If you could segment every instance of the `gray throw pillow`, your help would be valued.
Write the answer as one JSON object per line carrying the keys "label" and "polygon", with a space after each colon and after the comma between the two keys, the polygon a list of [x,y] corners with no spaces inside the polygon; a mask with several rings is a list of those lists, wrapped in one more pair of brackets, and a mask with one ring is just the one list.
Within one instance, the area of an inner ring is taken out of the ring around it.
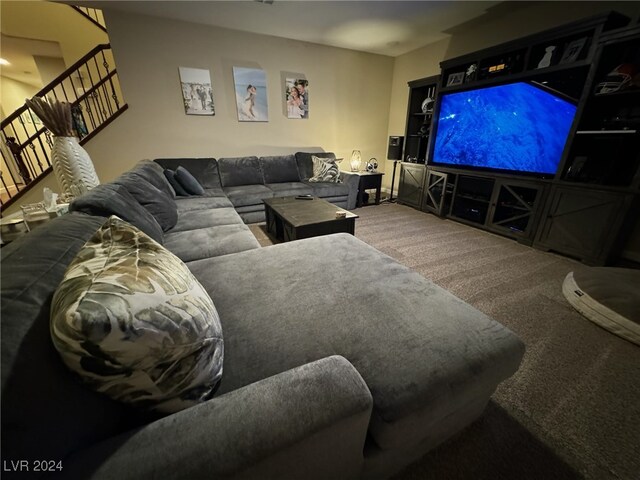
{"label": "gray throw pillow", "polygon": [[312,155],[313,167],[313,177],[309,178],[309,182],[324,182],[341,183],[340,176],[340,171],[337,164],[334,159],[328,158],[320,158]]}
{"label": "gray throw pillow", "polygon": [[112,215],[81,249],[69,265],[62,281],[54,294],[51,307],[51,334],[54,345],[65,364],[93,389],[114,399],[142,408],[165,413],[175,412],[210,399],[217,388],[223,369],[223,340],[219,317],[211,298],[183,262],[170,252],[138,229]]}
{"label": "gray throw pillow", "polygon": [[163,173],[174,190],[177,196],[191,196],[178,181],[176,178],[176,172],[170,169],[165,169]]}
{"label": "gray throw pillow", "polygon": [[69,208],[70,212],[77,211],[91,215],[107,217],[115,215],[134,225],[158,242],[163,243],[163,230],[154,216],[137,201],[124,185],[112,183],[105,183],[96,186],[71,202]]}
{"label": "gray throw pillow", "polygon": [[129,192],[145,209],[151,213],[161,227],[163,231],[168,231],[176,225],[178,218],[177,209],[177,205],[173,197],[166,194],[152,184],[139,174],[129,171],[116,178],[113,183],[124,186]]}
{"label": "gray throw pillow", "polygon": [[188,170],[181,166],[179,166],[176,170],[175,178],[188,193],[192,195],[204,195],[204,189]]}

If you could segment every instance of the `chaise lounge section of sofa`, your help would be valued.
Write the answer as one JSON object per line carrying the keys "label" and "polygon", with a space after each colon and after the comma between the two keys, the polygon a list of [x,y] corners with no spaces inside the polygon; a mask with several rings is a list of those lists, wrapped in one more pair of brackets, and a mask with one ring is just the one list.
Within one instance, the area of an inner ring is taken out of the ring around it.
{"label": "chaise lounge section of sofa", "polygon": [[[162,162],[143,161],[110,184],[102,184],[73,202],[70,214],[53,220],[2,250],[2,455],[4,460],[53,458],[64,461],[60,478],[293,478],[318,479],[387,478],[463,428],[480,415],[497,385],[517,371],[525,346],[511,331],[406,267],[349,234],[336,234],[261,248],[226,193],[234,191],[215,160],[190,159],[183,163],[206,189],[203,196],[177,198],[163,176]],[[161,417],[139,411],[83,387],[62,363],[50,340],[49,325],[50,302],[72,258],[111,214],[133,224],[182,259],[212,299],[219,315],[225,343],[224,370],[218,391],[211,401]],[[351,296],[353,281],[367,278]]]}

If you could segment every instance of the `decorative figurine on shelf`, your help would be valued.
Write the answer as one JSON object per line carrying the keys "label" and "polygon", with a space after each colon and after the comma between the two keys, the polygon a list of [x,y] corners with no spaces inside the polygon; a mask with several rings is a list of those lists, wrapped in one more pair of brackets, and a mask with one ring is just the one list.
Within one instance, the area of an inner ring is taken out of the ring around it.
{"label": "decorative figurine on shelf", "polygon": [[371,157],[367,163],[366,168],[367,172],[372,173],[376,172],[378,167],[378,163],[377,160],[378,159]]}
{"label": "decorative figurine on shelf", "polygon": [[426,114],[430,114],[433,113],[434,103],[434,99],[430,97],[427,97],[422,103],[421,107],[422,113]]}
{"label": "decorative figurine on shelf", "polygon": [[465,75],[465,83],[475,80],[477,69],[477,64],[473,63],[467,69]]}
{"label": "decorative figurine on shelf", "polygon": [[629,63],[618,65],[615,69],[608,73],[604,80],[596,85],[595,95],[602,95],[621,91],[633,86],[640,86],[640,66]]}
{"label": "decorative figurine on shelf", "polygon": [[549,67],[551,65],[554,55],[555,49],[556,51],[556,46],[552,45],[551,45],[547,47],[546,47],[544,55],[540,61],[537,66],[538,69]]}

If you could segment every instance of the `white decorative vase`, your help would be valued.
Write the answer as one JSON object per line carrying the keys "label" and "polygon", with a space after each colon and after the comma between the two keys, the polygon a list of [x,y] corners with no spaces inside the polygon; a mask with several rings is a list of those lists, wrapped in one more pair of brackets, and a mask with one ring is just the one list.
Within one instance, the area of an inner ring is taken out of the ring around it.
{"label": "white decorative vase", "polygon": [[63,193],[76,196],[96,186],[100,183],[92,162],[87,152],[80,146],[76,137],[62,137],[56,136],[54,140],[52,151],[52,168]]}

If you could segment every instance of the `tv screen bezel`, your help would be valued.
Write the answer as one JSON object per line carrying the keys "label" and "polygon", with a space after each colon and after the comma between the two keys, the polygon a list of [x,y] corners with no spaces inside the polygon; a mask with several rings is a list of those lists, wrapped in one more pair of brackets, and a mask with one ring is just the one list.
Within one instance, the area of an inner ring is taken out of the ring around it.
{"label": "tv screen bezel", "polygon": [[[462,88],[448,89],[443,92],[439,92],[434,110],[432,127],[428,149],[429,153],[427,163],[428,166],[442,169],[461,170],[465,170],[473,172],[482,172],[516,176],[525,178],[548,179],[553,179],[561,171],[565,154],[569,146],[569,141],[575,128],[578,117],[579,100],[540,82],[532,80],[522,79],[508,80],[488,84],[471,86],[468,88]],[[543,173],[532,171],[528,171],[505,169],[498,168],[435,162],[433,158],[435,149],[441,105],[444,97],[449,94],[457,94],[476,90],[480,90],[507,85],[517,83],[525,83],[545,91],[562,99],[576,106],[576,112],[568,133],[566,142],[554,173]]]}

